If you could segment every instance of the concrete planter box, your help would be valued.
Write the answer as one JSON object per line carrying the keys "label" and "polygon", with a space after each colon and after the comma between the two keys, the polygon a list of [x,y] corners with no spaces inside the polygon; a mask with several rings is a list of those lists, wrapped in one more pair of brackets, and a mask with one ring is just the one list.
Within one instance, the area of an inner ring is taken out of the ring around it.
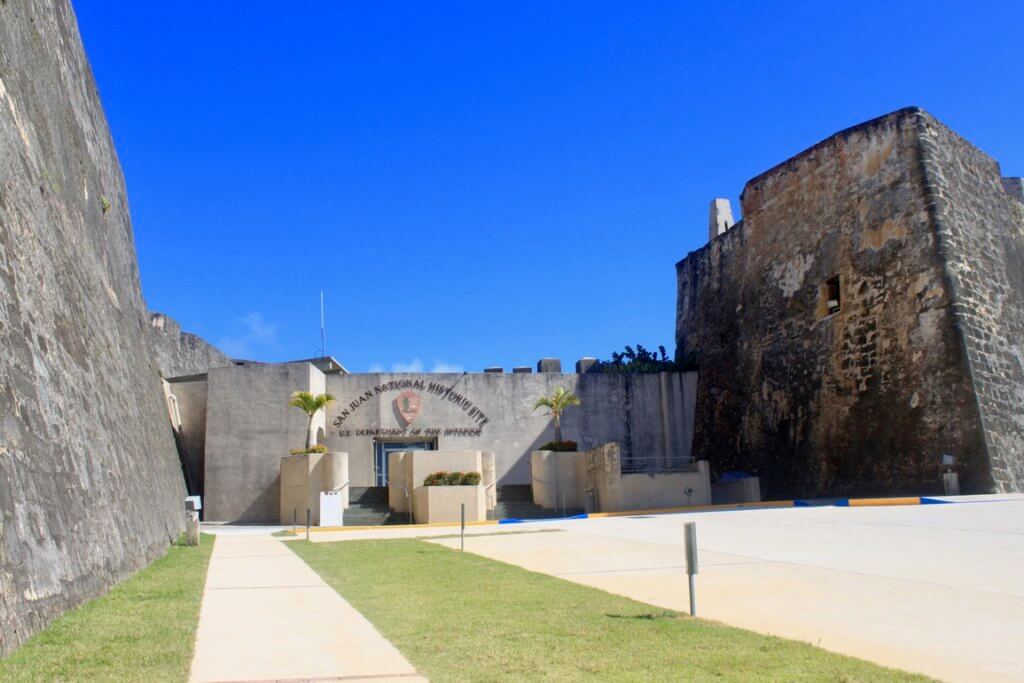
{"label": "concrete planter box", "polygon": [[306,509],[310,511],[311,525],[320,526],[320,493],[337,489],[339,502],[342,510],[348,507],[349,492],[347,484],[348,480],[348,454],[341,452],[329,452],[304,455],[291,455],[281,458],[279,488],[279,523],[290,526],[294,518],[300,526],[306,524]]}
{"label": "concrete planter box", "polygon": [[581,508],[585,506],[584,494],[586,486],[586,452],[556,451],[541,450],[531,452],[531,471],[533,500],[536,505],[546,509]]}
{"label": "concrete planter box", "polygon": [[422,486],[415,489],[413,495],[414,518],[416,523],[458,523],[461,518],[461,505],[465,504],[466,521],[485,521],[487,512],[484,485],[455,485],[453,486]]}
{"label": "concrete planter box", "polygon": [[485,489],[487,509],[491,510],[496,506],[495,475],[495,454],[489,451],[459,450],[443,450],[433,451],[414,450],[389,453],[388,478],[389,507],[396,512],[407,512],[413,501],[407,499],[407,488],[411,497],[411,490],[421,486],[427,475],[440,471],[451,471],[477,472],[481,474],[481,483]]}

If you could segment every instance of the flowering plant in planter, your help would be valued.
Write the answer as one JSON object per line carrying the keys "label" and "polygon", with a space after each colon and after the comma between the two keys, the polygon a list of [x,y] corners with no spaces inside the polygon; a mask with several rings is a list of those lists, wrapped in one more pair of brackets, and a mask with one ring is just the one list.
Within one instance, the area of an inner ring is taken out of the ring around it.
{"label": "flowering plant in planter", "polygon": [[424,478],[423,486],[466,485],[478,485],[481,481],[481,477],[480,473],[475,471],[465,472],[456,471],[452,472],[439,471],[431,474]]}

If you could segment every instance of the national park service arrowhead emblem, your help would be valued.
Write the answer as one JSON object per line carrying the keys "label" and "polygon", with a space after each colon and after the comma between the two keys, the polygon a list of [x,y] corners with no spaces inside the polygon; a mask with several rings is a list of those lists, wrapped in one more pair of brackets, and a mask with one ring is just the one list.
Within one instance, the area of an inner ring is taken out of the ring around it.
{"label": "national park service arrowhead emblem", "polygon": [[412,391],[405,391],[396,397],[394,403],[397,411],[407,425],[411,424],[419,414],[421,407],[421,397],[416,393]]}

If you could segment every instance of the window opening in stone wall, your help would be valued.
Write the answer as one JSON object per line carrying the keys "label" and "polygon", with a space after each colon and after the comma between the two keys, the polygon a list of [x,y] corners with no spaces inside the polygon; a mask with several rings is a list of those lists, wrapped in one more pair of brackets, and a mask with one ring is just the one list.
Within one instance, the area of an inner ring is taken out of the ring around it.
{"label": "window opening in stone wall", "polygon": [[828,316],[840,311],[841,303],[840,280],[839,276],[833,276],[826,281],[825,292],[826,297],[825,306]]}

